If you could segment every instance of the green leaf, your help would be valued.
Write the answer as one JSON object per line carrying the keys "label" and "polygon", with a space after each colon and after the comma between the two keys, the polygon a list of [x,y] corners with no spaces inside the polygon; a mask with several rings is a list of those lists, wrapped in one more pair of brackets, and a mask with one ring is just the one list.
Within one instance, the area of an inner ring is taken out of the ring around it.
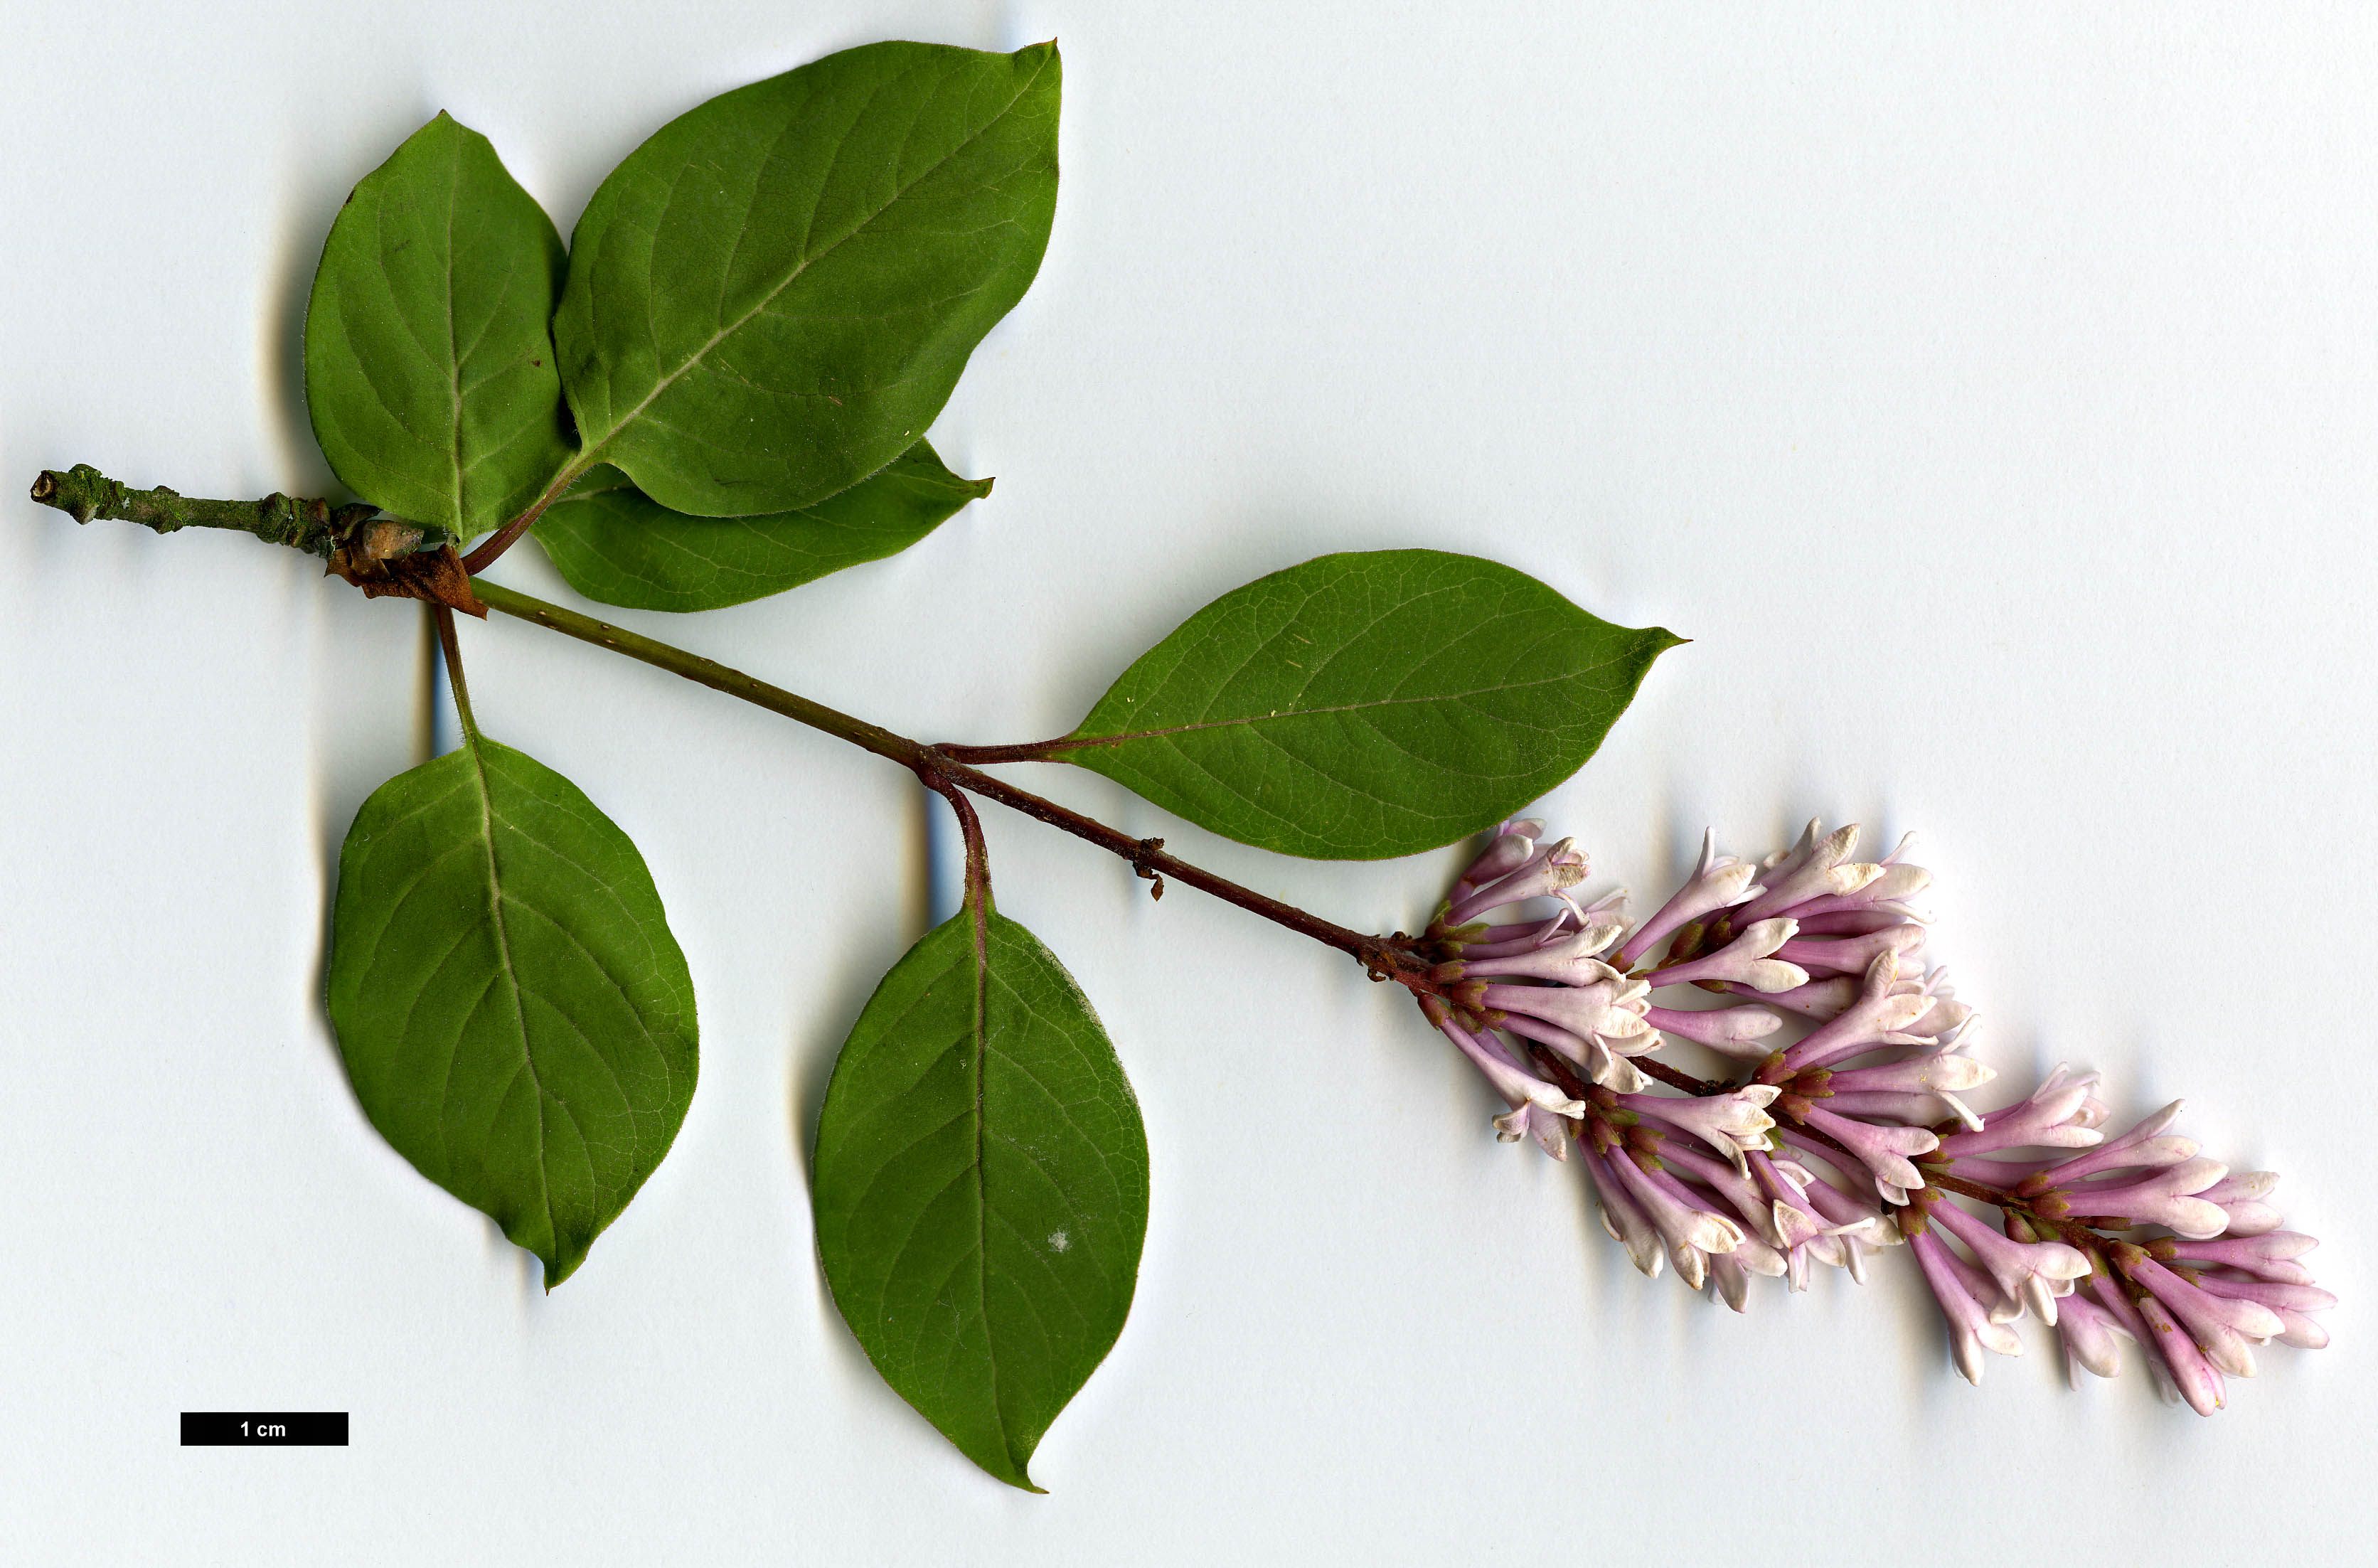
{"label": "green leaf", "polygon": [[810,507],[882,469],[925,434],[980,338],[1019,300],[1038,269],[1054,210],[1060,66],[1053,43],[1003,55],[935,45],[888,42],[851,50],[709,101],[662,128],[605,178],[573,233],[571,270],[554,326],[565,387],[587,450],[619,467],[660,506],[701,516],[751,516]]}
{"label": "green leaf", "polygon": [[528,506],[571,458],[549,325],[567,262],[554,224],[507,172],[486,139],[440,113],[357,186],[333,223],[312,289],[306,325],[306,392],[314,431],[336,474],[364,499],[399,516],[468,536],[497,527]]}
{"label": "green leaf", "polygon": [[1087,1001],[1054,956],[1020,925],[972,905],[923,938],[887,975],[861,1014],[838,1060],[820,1120],[813,1195],[820,1255],[837,1305],[884,1380],[987,1473],[1036,1491],[1026,1466],[1044,1431],[1113,1345],[1129,1310],[1147,1221],[1147,1148],[1136,1102],[1109,1040]]}
{"label": "green leaf", "polygon": [[945,468],[929,444],[920,439],[890,465],[835,497],[804,509],[748,518],[696,518],[663,508],[637,490],[617,468],[599,465],[543,515],[534,534],[571,588],[589,599],[614,605],[667,611],[696,611],[731,605],[775,594],[846,568],[892,556],[918,542],[970,501],[991,493],[992,481],[962,479]]}
{"label": "green leaf", "polygon": [[1564,781],[1591,757],[1659,653],[1683,640],[1663,629],[1628,629],[1600,620],[1531,577],[1491,561],[1432,551],[1399,550],[1327,556],[1256,581],[1210,604],[1133,664],[1074,733],[1039,752],[1102,773],[1197,825],[1261,848],[1321,858],[1382,859],[1438,847],[1490,827]]}
{"label": "green leaf", "polygon": [[516,750],[474,736],[460,748],[389,781],[362,808],[342,848],[330,959],[329,1010],[358,1101],[374,1125],[425,1176],[496,1220],[508,1237],[543,1260],[548,1289],[568,1276],[668,1151],[696,1084],[696,1021],[691,977],[645,866],[629,838],[566,779]]}

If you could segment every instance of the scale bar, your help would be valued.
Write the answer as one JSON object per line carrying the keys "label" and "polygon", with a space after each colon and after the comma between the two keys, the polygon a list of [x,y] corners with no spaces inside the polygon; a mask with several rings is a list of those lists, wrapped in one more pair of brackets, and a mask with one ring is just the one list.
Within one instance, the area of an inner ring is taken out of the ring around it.
{"label": "scale bar", "polygon": [[349,1414],[345,1412],[182,1412],[180,1442],[182,1446],[347,1446],[349,1442]]}

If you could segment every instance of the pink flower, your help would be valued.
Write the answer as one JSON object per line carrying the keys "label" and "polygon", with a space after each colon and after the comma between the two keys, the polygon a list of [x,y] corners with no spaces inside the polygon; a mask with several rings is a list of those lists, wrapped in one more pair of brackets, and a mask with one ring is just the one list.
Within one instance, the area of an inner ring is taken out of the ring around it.
{"label": "pink flower", "polygon": [[1696,1042],[1738,1060],[1763,1061],[1771,1050],[1762,1042],[1784,1024],[1781,1016],[1759,1005],[1685,1011],[1648,1006],[1644,1014],[1647,1023],[1660,1031]]}
{"label": "pink flower", "polygon": [[1706,831],[1699,866],[1691,878],[1649,919],[1630,936],[1617,955],[1619,962],[1630,967],[1660,940],[1699,917],[1763,893],[1764,890],[1752,885],[1759,868],[1755,865],[1714,855],[1714,829]]}
{"label": "pink flower", "polygon": [[1796,1071],[1862,1055],[1887,1045],[1930,1046],[1936,1038],[1915,1032],[1916,1025],[1935,1005],[1929,995],[1902,989],[1899,983],[1900,954],[1887,951],[1877,953],[1865,968],[1856,998],[1784,1053],[1785,1065]]}
{"label": "pink flower", "polygon": [[1959,1371],[1976,1386],[1982,1380],[1984,1349],[2010,1358],[2022,1355],[2022,1340],[2002,1320],[1994,1318],[1977,1299],[1944,1244],[1927,1231],[1919,1231],[1906,1239],[1950,1327],[1952,1352]]}
{"label": "pink flower", "polygon": [[[1557,1119],[1581,1115],[1586,1107],[1548,1081],[1531,1072],[1507,1047],[1492,1035],[1474,1035],[1447,1015],[1436,1019],[1440,1029],[1480,1071],[1518,1113],[1531,1108]],[[1556,1157],[1565,1157],[1565,1140],[1546,1141],[1550,1128],[1531,1115],[1516,1122],[1502,1117],[1495,1118],[1497,1131],[1507,1143],[1532,1135]]]}
{"label": "pink flower", "polygon": [[1859,838],[1859,827],[1851,824],[1819,841],[1820,822],[1812,818],[1798,847],[1771,858],[1764,880],[1767,888],[1743,909],[1744,919],[1755,921],[1815,902],[1837,899],[1866,888],[1884,874],[1882,866],[1851,863],[1847,858]]}
{"label": "pink flower", "polygon": [[2021,1301],[2048,1326],[2058,1323],[2057,1299],[2072,1293],[2074,1282],[2091,1274],[2090,1261],[2077,1250],[2060,1242],[2020,1242],[1997,1231],[1952,1202],[1932,1204],[1928,1215],[1967,1246],[2007,1299]]}
{"label": "pink flower", "polygon": [[[1563,1156],[1575,1140],[1606,1227],[1647,1275],[1665,1268],[1739,1312],[1759,1275],[1804,1289],[1814,1266],[1840,1266],[1862,1281],[1869,1256],[1906,1244],[1947,1323],[1957,1370],[1978,1382],[1987,1354],[2020,1354],[2014,1321],[2028,1313],[2057,1329],[2069,1377],[2119,1370],[2118,1338],[2132,1337],[2168,1394],[2207,1414],[2227,1401],[2226,1377],[2252,1375],[2254,1346],[2326,1344],[2317,1314],[2336,1303],[2300,1262],[2312,1240],[2280,1229],[2271,1172],[2236,1172],[2174,1131],[2176,1101],[2109,1140],[2097,1076],[2060,1066],[2021,1101],[1983,1112],[1966,1099],[1996,1076],[1969,1055],[1976,1016],[1938,971],[1916,971],[1928,931],[1904,902],[1931,881],[1898,850],[1878,864],[1852,861],[1857,832],[1811,826],[1794,848],[1758,863],[1719,856],[1709,835],[1694,871],[1649,921],[1627,934],[1618,893],[1580,904],[1587,862],[1570,840],[1539,846],[1540,822],[1514,822],[1488,844],[1415,947],[1440,994],[1422,996],[1423,1009],[1512,1108],[1494,1120],[1498,1135]],[[1673,1038],[1714,1053],[1737,1077],[1710,1083],[1651,1060]],[[1667,987],[1763,993],[1761,1005],[1688,1006]],[[1554,905],[1496,926],[1482,917],[1534,900]]]}
{"label": "pink flower", "polygon": [[[1576,848],[1574,839],[1564,839],[1546,848],[1533,849],[1514,870],[1488,881],[1457,902],[1442,918],[1446,926],[1458,928],[1474,921],[1490,911],[1562,892],[1585,880],[1589,868],[1585,856]],[[1521,835],[1509,833],[1498,838],[1471,868],[1484,876],[1513,853],[1505,847],[1507,842]],[[1508,828],[1531,825],[1513,823]]]}
{"label": "pink flower", "polygon": [[1772,1086],[1753,1084],[1723,1095],[1697,1097],[1663,1096],[1639,1094],[1615,1095],[1618,1105],[1639,1115],[1651,1117],[1689,1133],[1730,1158],[1747,1175],[1746,1154],[1765,1149],[1768,1134],[1776,1124],[1766,1109],[1779,1093]]}
{"label": "pink flower", "polygon": [[2208,1361],[2224,1372],[2240,1377],[2252,1377],[2256,1370],[2249,1343],[2265,1342],[2284,1332],[2285,1324],[2271,1310],[2252,1300],[2213,1295],[2170,1271],[2133,1246],[2118,1254],[2116,1266],[2168,1309],[2172,1318],[2187,1330]]}
{"label": "pink flower", "polygon": [[2219,1205],[2194,1195],[2215,1186],[2228,1174],[2228,1167],[2210,1159],[2189,1159],[2124,1185],[2120,1180],[2086,1182],[2051,1188],[2034,1198],[2033,1208],[2046,1217],[2060,1218],[2072,1215],[2109,1217],[2161,1225],[2184,1237],[2195,1239],[2216,1239],[2229,1227],[2229,1216]]}
{"label": "pink flower", "polygon": [[1952,1160],[2004,1149],[2027,1146],[2091,1147],[2102,1142],[2103,1135],[2095,1129],[2105,1119],[2106,1108],[2093,1095],[2099,1076],[2093,1072],[2072,1077],[2060,1063],[2024,1102],[1984,1117],[1984,1128],[1942,1138],[1939,1152]]}
{"label": "pink flower", "polygon": [[1772,919],[1748,925],[1716,952],[1658,971],[1648,977],[1653,987],[1711,980],[1747,986],[1756,991],[1784,992],[1808,983],[1807,972],[1791,963],[1776,961],[1770,956],[1792,939],[1797,925],[1790,919]]}
{"label": "pink flower", "polygon": [[[1612,1155],[1588,1147],[1581,1162],[1595,1191],[1602,1223],[1613,1239],[1622,1242],[1635,1266],[1648,1277],[1657,1277],[1664,1265],[1664,1251],[1659,1234],[1645,1213],[1616,1177],[1611,1166]],[[1616,1159],[1626,1159],[1624,1151],[1614,1151]]]}
{"label": "pink flower", "polygon": [[2131,1331],[2100,1303],[2086,1295],[2076,1294],[2064,1301],[2056,1325],[2066,1359],[2068,1382],[2078,1386],[2077,1371],[2084,1370],[2100,1378],[2111,1378],[2120,1371],[2120,1360],[2117,1339],[2132,1337]]}

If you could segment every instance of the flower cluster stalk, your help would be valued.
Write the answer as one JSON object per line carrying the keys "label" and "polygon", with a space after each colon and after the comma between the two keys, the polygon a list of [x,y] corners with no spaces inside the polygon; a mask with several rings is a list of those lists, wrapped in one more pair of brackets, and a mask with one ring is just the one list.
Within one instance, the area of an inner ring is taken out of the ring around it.
{"label": "flower cluster stalk", "polygon": [[1142,870],[1197,889],[1353,957],[1376,978],[1398,980],[1419,992],[1433,991],[1426,963],[1404,942],[1354,931],[1231,881],[1163,851],[1161,839],[1139,839],[954,760],[943,749],[907,737],[709,659],[481,579],[474,586],[489,608],[671,672],[796,721],[907,768],[946,797],[945,785],[995,801],[1106,850]]}

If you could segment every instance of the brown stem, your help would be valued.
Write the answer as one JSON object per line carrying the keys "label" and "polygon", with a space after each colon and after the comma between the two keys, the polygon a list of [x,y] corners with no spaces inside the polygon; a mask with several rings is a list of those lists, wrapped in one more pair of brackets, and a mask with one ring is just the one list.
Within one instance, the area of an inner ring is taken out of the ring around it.
{"label": "brown stem", "polygon": [[2018,1201],[2004,1191],[1986,1184],[1939,1171],[1926,1171],[1927,1184],[1938,1186],[1945,1191],[2003,1207],[2017,1205]]}
{"label": "brown stem", "polygon": [[1633,1059],[1636,1066],[1648,1076],[1694,1096],[1707,1096],[1728,1092],[1732,1085],[1702,1080],[1648,1057]]}
{"label": "brown stem", "polygon": [[953,760],[967,764],[991,764],[1017,761],[1049,760],[1057,753],[1069,748],[1063,736],[1048,741],[1010,745],[975,746],[942,743],[935,748]]}
{"label": "brown stem", "polygon": [[1393,979],[1422,994],[1437,994],[1429,962],[1393,939],[1359,933],[1226,880],[1102,823],[974,769],[947,753],[694,654],[494,583],[475,583],[480,598],[496,610],[644,662],[807,724],[907,767],[931,785],[935,778],[1012,808],[1099,847],[1144,871],[1177,880],[1356,958],[1375,979]]}
{"label": "brown stem", "polygon": [[2027,1201],[2001,1189],[1933,1169],[1925,1170],[1928,1184],[2019,1215],[2036,1230],[2054,1233],[2066,1243],[2085,1253],[2101,1252],[2110,1256],[2117,1240],[2088,1225],[2068,1218],[2041,1215]]}
{"label": "brown stem", "polygon": [[593,465],[583,461],[568,466],[525,510],[462,557],[464,569],[474,575],[485,570],[530,531],[544,512]]}
{"label": "brown stem", "polygon": [[980,913],[987,911],[991,900],[987,850],[979,818],[967,796],[942,772],[927,766],[916,769],[919,781],[947,800],[958,823],[965,849],[965,893],[962,907]]}
{"label": "brown stem", "polygon": [[1527,1043],[1530,1057],[1558,1088],[1574,1100],[1588,1101],[1592,1086],[1582,1079],[1567,1061],[1542,1043],[1531,1040]]}
{"label": "brown stem", "polygon": [[1429,978],[1431,964],[1389,940],[1357,932],[1235,883],[1153,846],[1159,841],[1144,841],[942,756],[936,748],[928,748],[936,764],[963,788],[1000,803],[1108,851],[1142,871],[1178,880],[1355,958],[1377,979],[1396,979],[1417,991],[1434,995],[1438,988]]}

